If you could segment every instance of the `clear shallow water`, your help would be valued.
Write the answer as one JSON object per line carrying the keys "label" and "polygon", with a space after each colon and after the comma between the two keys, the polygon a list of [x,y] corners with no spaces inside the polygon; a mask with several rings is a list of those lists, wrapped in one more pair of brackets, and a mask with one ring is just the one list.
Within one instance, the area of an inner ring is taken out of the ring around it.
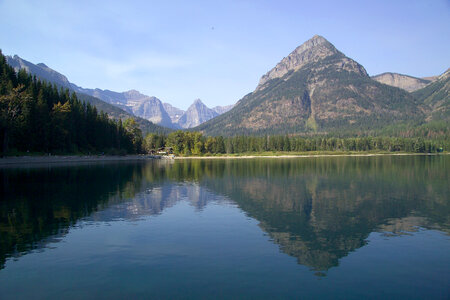
{"label": "clear shallow water", "polygon": [[450,295],[450,177],[448,156],[420,156],[390,157],[354,157],[283,159],[157,161],[144,163],[93,164],[73,166],[9,169],[0,170],[0,299],[89,298],[93,299],[134,298],[160,298],[289,299],[301,297],[354,299],[371,298],[448,299]]}

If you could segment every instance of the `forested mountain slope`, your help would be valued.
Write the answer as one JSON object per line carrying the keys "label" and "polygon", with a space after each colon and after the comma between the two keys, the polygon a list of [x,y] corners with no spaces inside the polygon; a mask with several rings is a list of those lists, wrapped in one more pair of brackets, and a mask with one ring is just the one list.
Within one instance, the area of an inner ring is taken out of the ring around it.
{"label": "forested mountain slope", "polygon": [[339,51],[334,46],[321,36],[315,36],[296,49],[262,77],[256,90],[242,98],[231,110],[195,128],[209,135],[270,134],[310,134],[325,133],[334,134],[370,132],[392,124],[421,122],[429,109],[404,90],[382,84],[370,78],[362,66]]}

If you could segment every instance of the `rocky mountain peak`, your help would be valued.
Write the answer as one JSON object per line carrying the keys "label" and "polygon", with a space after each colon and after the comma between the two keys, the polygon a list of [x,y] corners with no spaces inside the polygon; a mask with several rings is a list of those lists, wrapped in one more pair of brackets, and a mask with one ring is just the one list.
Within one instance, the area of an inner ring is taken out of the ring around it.
{"label": "rocky mountain peak", "polygon": [[199,99],[195,99],[192,105],[195,106],[207,106]]}
{"label": "rocky mountain peak", "polygon": [[125,92],[122,92],[126,99],[131,99],[135,100],[143,98],[147,98],[148,96],[142,94],[138,91],[133,89]]}
{"label": "rocky mountain peak", "polygon": [[200,125],[200,124],[217,116],[218,114],[217,112],[207,107],[200,99],[196,99],[183,115],[179,118],[178,123],[182,128],[191,128]]}
{"label": "rocky mountain peak", "polygon": [[319,35],[316,35],[301,45],[299,46],[286,57],[281,60],[276,66],[264,75],[262,77],[258,85],[257,90],[264,88],[264,84],[268,81],[275,78],[280,78],[292,70],[296,71],[310,62],[314,62],[335,54],[342,54],[329,42],[323,37]]}
{"label": "rocky mountain peak", "polygon": [[304,51],[304,50],[319,46],[320,45],[325,45],[332,48],[336,51],[337,51],[331,43],[323,37],[319,35],[314,35],[312,38],[305,42],[296,49],[297,50],[299,50]]}

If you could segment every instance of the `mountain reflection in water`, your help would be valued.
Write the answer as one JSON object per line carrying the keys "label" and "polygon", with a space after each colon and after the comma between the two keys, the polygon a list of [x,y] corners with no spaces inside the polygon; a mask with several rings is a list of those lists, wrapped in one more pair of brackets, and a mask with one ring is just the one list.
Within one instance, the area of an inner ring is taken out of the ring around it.
{"label": "mountain reflection in water", "polygon": [[113,222],[119,220],[139,221],[141,217],[161,214],[164,210],[180,201],[187,201],[201,211],[215,195],[223,195],[222,199],[236,205],[250,217],[257,220],[261,229],[267,232],[273,242],[279,245],[281,251],[296,258],[299,264],[307,266],[320,274],[339,264],[339,260],[367,243],[368,236],[373,232],[384,232],[388,235],[396,235],[411,232],[421,227],[449,233],[450,216],[448,156],[407,156],[403,157],[388,156],[384,157],[350,157],[295,159],[206,160],[154,161],[143,163],[128,163],[92,164],[77,166],[49,166],[38,168],[0,169],[0,268],[4,268],[6,260],[11,257],[17,258],[35,249],[40,249],[59,240],[80,220],[95,222]]}

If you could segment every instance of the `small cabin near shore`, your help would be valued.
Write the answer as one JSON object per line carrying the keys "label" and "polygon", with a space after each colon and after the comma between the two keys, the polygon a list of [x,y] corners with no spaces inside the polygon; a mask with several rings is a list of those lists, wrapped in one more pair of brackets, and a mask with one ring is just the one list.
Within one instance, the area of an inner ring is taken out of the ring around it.
{"label": "small cabin near shore", "polygon": [[173,148],[171,147],[162,147],[157,150],[157,154],[162,155],[166,155],[173,154]]}

